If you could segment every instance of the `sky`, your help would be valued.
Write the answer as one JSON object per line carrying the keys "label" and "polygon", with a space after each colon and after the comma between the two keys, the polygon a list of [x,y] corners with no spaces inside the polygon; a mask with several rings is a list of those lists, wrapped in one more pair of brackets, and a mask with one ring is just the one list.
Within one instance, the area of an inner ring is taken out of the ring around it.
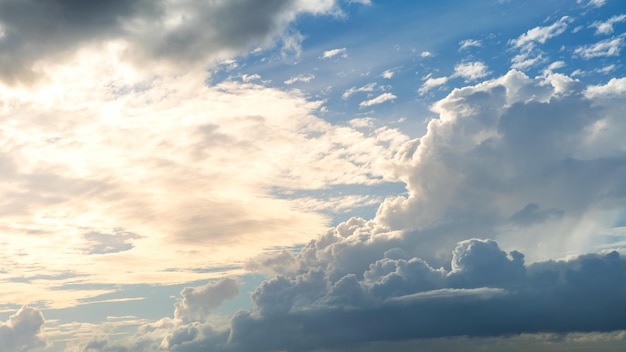
{"label": "sky", "polygon": [[0,352],[242,351],[273,352],[577,350],[618,351],[626,342],[626,69],[623,58],[626,41],[626,3],[620,0],[519,0],[433,1],[393,0],[122,0],[100,1],[52,0],[0,0]]}

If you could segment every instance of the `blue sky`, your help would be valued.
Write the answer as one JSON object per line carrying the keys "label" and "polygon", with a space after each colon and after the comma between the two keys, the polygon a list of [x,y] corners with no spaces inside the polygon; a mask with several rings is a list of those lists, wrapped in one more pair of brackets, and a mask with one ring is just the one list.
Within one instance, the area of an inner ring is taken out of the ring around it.
{"label": "blue sky", "polygon": [[0,0],[0,167],[1,171],[0,351],[302,351],[459,350],[530,350],[563,349],[619,350],[624,341],[626,210],[625,75],[626,5],[619,0],[519,1],[496,0],[431,2],[358,0],[212,1],[174,1],[48,2]]}

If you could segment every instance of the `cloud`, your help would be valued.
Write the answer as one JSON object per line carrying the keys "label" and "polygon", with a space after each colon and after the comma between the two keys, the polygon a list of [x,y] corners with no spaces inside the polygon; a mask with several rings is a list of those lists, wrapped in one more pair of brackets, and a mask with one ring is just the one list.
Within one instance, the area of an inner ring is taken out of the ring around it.
{"label": "cloud", "polygon": [[624,44],[624,37],[620,35],[620,37],[608,39],[589,45],[577,47],[574,51],[574,53],[581,56],[586,59],[597,58],[595,57],[618,56],[620,53],[621,49]]}
{"label": "cloud", "polygon": [[460,77],[465,79],[469,81],[478,80],[476,79],[482,78],[488,75],[487,67],[484,63],[480,62],[467,62],[465,63],[460,63],[455,66],[455,72],[453,77]]}
{"label": "cloud", "polygon": [[[450,269],[436,269],[419,258],[410,256],[398,248],[392,248],[358,272],[335,276],[334,266],[341,263],[340,253],[321,262],[322,267],[308,267],[295,274],[280,276],[263,282],[251,295],[255,305],[252,310],[237,312],[225,330],[216,330],[207,322],[184,324],[164,320],[141,328],[136,336],[114,342],[94,341],[87,344],[92,350],[103,351],[126,348],[138,351],[148,351],[162,341],[167,341],[167,349],[174,351],[199,351],[203,350],[234,351],[314,350],[378,341],[394,341],[459,336],[483,337],[527,333],[603,332],[625,328],[626,320],[620,312],[626,301],[623,295],[626,261],[617,252],[581,256],[567,261],[548,261],[525,265],[523,254],[515,251],[505,252],[492,240],[469,239],[458,243],[453,252]],[[331,245],[353,246],[365,243],[344,237]],[[307,247],[324,246],[320,241]]]}
{"label": "cloud", "polygon": [[387,79],[391,79],[393,77],[394,73],[394,71],[392,70],[386,70],[380,75],[384,78]]}
{"label": "cloud", "polygon": [[337,56],[342,58],[346,58],[347,56],[347,49],[345,48],[336,48],[338,49],[334,49],[328,50],[323,52],[322,56],[319,58],[324,59],[329,59]]}
{"label": "cloud", "polygon": [[306,83],[308,83],[314,79],[316,77],[312,74],[300,74],[302,75],[297,75],[292,77],[287,80],[284,81],[284,84],[289,85],[299,82]]}
{"label": "cloud", "polygon": [[358,88],[354,86],[345,91],[342,95],[342,99],[347,99],[356,93],[361,92],[370,92],[374,91],[377,87],[377,85],[374,81],[363,86]]}
{"label": "cloud", "polygon": [[126,56],[138,68],[154,70],[155,65],[165,65],[179,69],[191,66],[203,65],[255,47],[273,45],[273,38],[281,35],[287,26],[300,13],[324,14],[334,9],[334,1],[278,1],[269,3],[250,0],[205,3],[168,1],[153,2],[148,0],[134,1],[125,0],[100,4],[92,2],[77,4],[73,1],[60,0],[52,3],[4,1],[0,5],[0,27],[4,28],[0,43],[0,48],[9,54],[3,55],[0,64],[0,79],[8,83],[32,82],[42,75],[37,68],[39,63],[60,60],[86,46],[96,47],[113,42],[121,43],[126,49]]}
{"label": "cloud", "polygon": [[[588,0],[586,6],[599,8],[600,7],[604,6],[606,4],[606,0]],[[582,3],[586,1],[587,0],[577,0],[577,3],[581,4]]]}
{"label": "cloud", "polygon": [[420,95],[423,95],[433,88],[443,85],[447,83],[449,79],[449,77],[440,77],[434,78],[429,75],[418,91]]}
{"label": "cloud", "polygon": [[45,321],[40,310],[31,307],[23,306],[5,322],[0,322],[0,351],[5,352],[13,352],[26,351],[32,349],[47,346],[40,334]]}
{"label": "cloud", "polygon": [[374,98],[368,100],[362,101],[358,106],[362,108],[384,103],[384,102],[391,101],[395,100],[397,98],[394,94],[390,93],[383,93],[378,96]]}
{"label": "cloud", "polygon": [[459,51],[462,51],[468,49],[472,47],[482,47],[482,42],[478,40],[471,39],[467,39],[460,42],[459,43]]}
{"label": "cloud", "polygon": [[620,15],[616,15],[605,21],[597,21],[591,24],[590,27],[596,28],[596,35],[600,34],[611,35],[614,31],[613,24],[620,23],[626,21],[626,14],[622,14]]}
{"label": "cloud", "polygon": [[199,321],[205,321],[210,313],[216,308],[220,306],[223,302],[236,296],[239,292],[239,284],[237,280],[230,278],[224,278],[216,282],[211,282],[203,286],[197,287],[187,287],[180,292],[183,299],[175,304],[174,318],[182,320],[186,322]]}
{"label": "cloud", "polygon": [[[194,270],[212,268],[238,274],[244,269],[232,269],[272,246],[287,247],[302,243],[326,229],[332,218],[321,211],[322,203],[312,200],[308,209],[301,200],[275,193],[275,186],[290,192],[323,189],[339,185],[367,187],[385,182],[385,163],[409,137],[394,129],[365,129],[331,124],[314,115],[322,102],[312,101],[296,90],[288,92],[234,80],[206,87],[204,77],[193,74],[144,76],[125,63],[122,49],[114,45],[101,50],[85,48],[64,62],[49,62],[39,68],[50,78],[33,86],[8,87],[0,84],[0,92],[13,103],[0,112],[8,136],[0,151],[3,208],[0,238],[8,258],[20,258],[11,263],[12,273],[0,274],[0,279],[32,276],[33,269],[45,277],[30,284],[10,281],[3,285],[2,300],[7,303],[44,302],[47,307],[61,308],[79,304],[80,300],[112,292],[117,288],[105,285],[123,283],[182,283],[224,276],[220,273]],[[204,245],[213,248],[210,261],[200,249]],[[346,202],[336,198],[337,204],[360,204],[357,198]],[[58,273],[71,272],[76,278],[58,277]],[[38,241],[14,239],[36,237]],[[53,287],[56,295],[48,294]]]}
{"label": "cloud", "polygon": [[141,238],[141,236],[126,231],[118,230],[114,234],[110,234],[95,232],[84,233],[83,236],[88,242],[89,246],[85,249],[88,254],[101,254],[114,253],[131,250],[134,246],[130,240]]}
{"label": "cloud", "polygon": [[567,29],[568,24],[572,22],[571,18],[567,16],[563,16],[563,17],[551,25],[547,26],[539,26],[531,29],[517,38],[509,40],[509,44],[514,48],[518,49],[522,51],[511,60],[512,64],[511,68],[519,70],[523,70],[538,64],[546,60],[543,56],[541,51],[536,48],[537,43],[544,44],[547,40],[562,34]]}
{"label": "cloud", "polygon": [[420,54],[421,57],[424,58],[433,56],[433,54],[431,52],[427,51],[422,51]]}
{"label": "cloud", "polygon": [[518,48],[526,48],[537,43],[544,44],[547,40],[562,34],[566,29],[571,20],[568,16],[563,16],[563,17],[551,25],[547,26],[539,26],[531,29],[517,38],[509,41],[512,46]]}
{"label": "cloud", "polygon": [[478,62],[467,62],[456,64],[454,73],[448,77],[442,77],[434,78],[429,74],[424,82],[418,91],[420,95],[424,95],[433,88],[444,85],[451,79],[459,77],[463,78],[467,81],[472,81],[489,75],[488,68],[484,63],[476,61]]}

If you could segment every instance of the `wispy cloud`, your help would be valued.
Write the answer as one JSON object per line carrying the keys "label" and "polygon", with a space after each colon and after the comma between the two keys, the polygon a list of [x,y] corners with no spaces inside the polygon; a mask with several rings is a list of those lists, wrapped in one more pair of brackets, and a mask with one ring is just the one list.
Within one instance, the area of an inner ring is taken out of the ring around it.
{"label": "wispy cloud", "polygon": [[301,74],[292,77],[287,80],[284,81],[284,84],[289,85],[299,82],[306,83],[312,82],[311,81],[316,77],[312,74]]}
{"label": "wispy cloud", "polygon": [[324,59],[329,59],[335,57],[347,58],[347,49],[345,48],[336,48],[338,49],[334,49],[328,50],[323,52],[322,56],[319,58]]}
{"label": "wispy cloud", "polygon": [[596,21],[589,26],[596,29],[596,34],[603,34],[608,35],[614,32],[613,24],[620,23],[626,21],[626,14],[622,14],[620,15],[616,15],[605,21]]}
{"label": "wispy cloud", "polygon": [[608,39],[598,42],[594,44],[582,46],[575,49],[574,53],[586,59],[589,59],[598,57],[615,56],[619,55],[622,48],[624,44],[624,38],[625,37],[621,36],[616,38]]}
{"label": "wispy cloud", "polygon": [[359,107],[363,108],[364,107],[369,107],[374,105],[381,104],[388,101],[392,101],[396,99],[397,98],[394,94],[390,93],[384,93],[372,99],[371,99],[363,101],[359,104]]}
{"label": "wispy cloud", "polygon": [[462,51],[468,49],[472,47],[482,47],[482,42],[478,40],[471,39],[467,39],[460,42],[459,43],[459,50]]}

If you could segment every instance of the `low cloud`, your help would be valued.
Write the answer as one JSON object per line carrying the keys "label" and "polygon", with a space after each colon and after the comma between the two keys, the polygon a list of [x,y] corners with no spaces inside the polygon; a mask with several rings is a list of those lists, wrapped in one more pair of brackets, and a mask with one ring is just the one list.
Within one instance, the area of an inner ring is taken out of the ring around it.
{"label": "low cloud", "polygon": [[39,309],[23,306],[5,322],[0,322],[0,352],[15,352],[24,351],[47,346],[40,333],[45,321],[43,315]]}

